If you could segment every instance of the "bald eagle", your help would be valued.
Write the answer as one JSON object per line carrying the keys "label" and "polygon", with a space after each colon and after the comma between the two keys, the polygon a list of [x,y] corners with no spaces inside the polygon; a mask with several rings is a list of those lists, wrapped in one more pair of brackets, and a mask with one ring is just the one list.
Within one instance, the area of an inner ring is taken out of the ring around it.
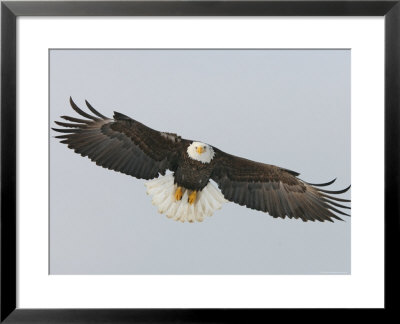
{"label": "bald eagle", "polygon": [[[166,214],[170,218],[184,222],[202,221],[206,216],[210,216],[226,202],[230,201],[246,207],[267,213],[274,217],[300,219],[304,221],[324,221],[343,220],[336,214],[350,216],[339,209],[351,209],[343,204],[351,201],[335,196],[349,190],[350,186],[340,191],[329,191],[321,188],[332,184],[335,180],[320,184],[310,184],[298,178],[299,173],[277,166],[256,162],[243,158],[228,154],[210,145],[201,142],[184,139],[173,133],[157,131],[121,113],[115,112],[113,118],[106,117],[97,111],[85,100],[87,107],[92,114],[81,110],[70,97],[70,105],[81,117],[60,116],[69,122],[54,121],[63,128],[53,128],[53,130],[64,134],[55,137],[82,156],[87,157],[100,166],[141,179],[152,180],[146,183],[147,193],[152,196],[152,201],[160,213]],[[218,190],[210,181],[217,183]],[[172,173],[166,174],[167,169]]]}

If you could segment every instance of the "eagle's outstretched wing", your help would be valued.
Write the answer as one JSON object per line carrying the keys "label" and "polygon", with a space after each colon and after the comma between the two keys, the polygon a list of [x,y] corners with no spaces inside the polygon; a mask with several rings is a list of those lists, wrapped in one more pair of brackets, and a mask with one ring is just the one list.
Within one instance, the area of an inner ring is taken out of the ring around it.
{"label": "eagle's outstretched wing", "polygon": [[216,153],[215,158],[215,168],[211,177],[218,185],[224,196],[228,200],[248,207],[252,209],[268,212],[271,216],[284,218],[287,216],[290,218],[299,218],[305,221],[326,221],[332,221],[332,217],[333,219],[343,220],[334,213],[350,216],[337,208],[351,209],[350,208],[337,202],[350,202],[350,200],[338,198],[332,195],[340,194],[346,192],[350,187],[343,190],[335,191],[329,191],[318,188],[332,184],[335,180],[322,184],[309,184],[297,178],[299,174],[295,172],[275,166],[252,161],[225,153],[215,148]]}
{"label": "eagle's outstretched wing", "polygon": [[175,134],[160,132],[152,129],[122,114],[115,112],[113,119],[104,116],[98,112],[86,101],[86,105],[93,115],[88,114],[82,110],[70,99],[71,107],[85,119],[66,116],[60,117],[70,122],[54,122],[64,128],[52,128],[56,131],[64,134],[55,137],[61,139],[61,143],[66,144],[77,153],[88,157],[98,165],[113,170],[138,178],[151,179],[156,177],[160,174],[164,174],[167,169],[174,171],[178,149],[187,141]]}

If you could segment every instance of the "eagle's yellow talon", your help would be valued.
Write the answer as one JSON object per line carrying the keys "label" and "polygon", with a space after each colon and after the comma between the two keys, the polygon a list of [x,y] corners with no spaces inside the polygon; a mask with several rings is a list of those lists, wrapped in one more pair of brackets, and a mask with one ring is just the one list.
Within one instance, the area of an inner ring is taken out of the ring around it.
{"label": "eagle's yellow talon", "polygon": [[196,191],[193,191],[190,195],[188,199],[189,204],[193,204],[195,202],[197,193]]}
{"label": "eagle's yellow talon", "polygon": [[175,200],[178,201],[182,199],[182,194],[183,196],[182,190],[181,186],[180,188],[179,186],[175,192]]}

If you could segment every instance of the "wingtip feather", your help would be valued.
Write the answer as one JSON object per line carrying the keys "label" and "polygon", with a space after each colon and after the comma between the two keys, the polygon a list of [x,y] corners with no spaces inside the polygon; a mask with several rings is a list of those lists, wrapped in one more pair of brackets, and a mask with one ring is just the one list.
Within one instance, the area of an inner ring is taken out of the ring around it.
{"label": "wingtip feather", "polygon": [[70,97],[70,104],[73,109],[79,114],[82,116],[92,120],[96,121],[99,119],[96,117],[92,116],[89,114],[80,109],[75,103],[72,99],[72,97]]}
{"label": "wingtip feather", "polygon": [[86,106],[87,106],[90,111],[99,117],[103,119],[107,119],[109,118],[105,116],[100,113],[85,99]]}

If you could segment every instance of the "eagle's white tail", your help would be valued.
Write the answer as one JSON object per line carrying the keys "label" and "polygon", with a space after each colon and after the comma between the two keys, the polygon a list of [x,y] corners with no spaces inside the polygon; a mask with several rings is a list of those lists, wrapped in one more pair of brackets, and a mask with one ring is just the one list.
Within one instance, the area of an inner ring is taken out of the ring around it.
{"label": "eagle's white tail", "polygon": [[202,190],[197,193],[195,202],[193,204],[189,204],[188,199],[190,191],[182,188],[182,200],[176,201],[174,196],[177,186],[174,182],[174,178],[172,174],[163,176],[145,183],[147,190],[147,194],[152,195],[152,203],[157,207],[159,212],[168,215],[166,216],[177,221],[186,222],[203,221],[206,216],[212,216],[215,210],[220,209],[226,200],[220,191],[215,188],[215,186],[210,183]]}

